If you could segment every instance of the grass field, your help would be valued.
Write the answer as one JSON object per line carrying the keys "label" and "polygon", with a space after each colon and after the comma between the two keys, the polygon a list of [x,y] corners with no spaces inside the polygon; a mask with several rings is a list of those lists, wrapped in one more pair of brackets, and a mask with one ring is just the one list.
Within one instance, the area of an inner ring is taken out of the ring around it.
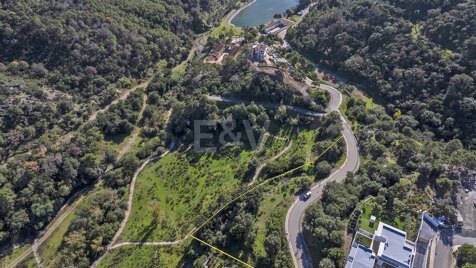
{"label": "grass field", "polygon": [[[248,162],[253,154],[253,152],[234,147],[220,153],[195,155],[191,153],[176,153],[168,155],[145,169],[138,178],[134,195],[134,205],[128,222],[120,241],[168,241],[182,238],[193,228],[198,216],[205,214],[221,200],[227,200],[227,195],[239,187],[242,183],[241,177]],[[158,217],[154,218],[151,213],[152,207],[159,211]]]}
{"label": "grass field", "polygon": [[255,242],[252,249],[257,256],[267,256],[264,247],[264,241],[268,232],[268,229],[271,222],[276,221],[282,225],[282,229],[284,232],[284,224],[287,211],[289,206],[293,201],[295,196],[293,191],[294,185],[291,181],[280,181],[266,187],[267,192],[263,196],[262,203],[260,207],[256,221],[257,232]]}
{"label": "grass field", "polygon": [[123,268],[134,267],[162,267],[166,268],[171,267],[180,267],[180,264],[184,261],[182,257],[187,254],[186,249],[192,240],[189,240],[183,244],[179,245],[163,247],[149,246],[126,246],[112,250],[100,263],[99,267],[114,267],[118,268],[125,267]]}
{"label": "grass field", "polygon": [[221,22],[219,26],[218,26],[212,31],[210,36],[213,38],[219,38],[223,36],[227,36],[230,35],[234,36],[239,35],[242,33],[242,29],[233,25],[229,23],[229,19],[233,13],[234,14],[237,10],[231,10],[224,18]]}
{"label": "grass field", "polygon": [[[173,153],[168,155],[146,168],[138,178],[134,195],[134,203],[130,218],[120,239],[122,241],[173,241],[184,237],[192,228],[197,226],[199,217],[208,213],[220,203],[231,199],[237,189],[247,183],[242,178],[247,169],[248,162],[255,157],[261,162],[272,157],[289,144],[290,139],[294,144],[289,151],[276,161],[283,159],[283,164],[289,164],[289,159],[297,153],[310,155],[314,144],[315,131],[302,131],[297,134],[292,128],[282,129],[272,125],[264,143],[257,151],[250,151],[237,146],[228,148],[218,153],[197,155],[190,152]],[[284,234],[284,221],[288,205],[293,200],[295,192],[295,185],[288,179],[274,181],[265,187],[262,204],[256,222],[257,238],[252,250],[257,254],[264,256],[264,240],[268,231],[270,221],[278,223]],[[150,251],[144,247],[137,247],[137,253],[132,249],[128,249],[132,256],[128,254],[120,264],[124,265],[137,256]],[[125,253],[112,253],[107,259],[117,259]],[[176,260],[170,262],[171,267],[179,261],[177,257],[171,257]],[[153,207],[161,211],[153,217]],[[165,264],[160,260],[160,265]]]}
{"label": "grass field", "polygon": [[[275,224],[279,226],[279,230],[283,231],[281,236],[285,237],[284,228],[286,214],[290,204],[291,204],[296,196],[296,186],[292,178],[280,178],[271,182],[264,188],[264,192],[261,204],[256,221],[256,225],[257,229],[256,238],[253,248],[254,253],[258,256],[265,256],[264,241],[271,225]],[[290,137],[291,130],[283,130],[276,132],[281,136],[289,136],[289,138],[294,143],[290,150],[275,161],[286,166],[289,162],[290,157],[299,152],[307,156],[307,159],[310,159],[311,153],[314,143],[314,138],[315,132],[305,130],[300,132],[296,135]],[[280,142],[278,141],[274,141],[274,145]]]}
{"label": "grass field", "polygon": [[130,135],[117,135],[112,138],[104,140],[104,145],[109,148],[113,149],[114,151],[119,152],[122,148],[128,142]]}

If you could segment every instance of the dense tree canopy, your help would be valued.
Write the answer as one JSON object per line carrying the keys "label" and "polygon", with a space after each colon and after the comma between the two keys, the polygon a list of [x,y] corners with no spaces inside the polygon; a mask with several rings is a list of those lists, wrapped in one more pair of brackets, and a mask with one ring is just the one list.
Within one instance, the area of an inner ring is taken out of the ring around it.
{"label": "dense tree canopy", "polygon": [[342,0],[321,0],[295,29],[289,31],[290,40],[293,45],[318,61],[352,77],[353,79],[366,85],[370,91],[384,96],[387,101],[396,105],[403,113],[417,120],[417,127],[430,130],[439,138],[447,140],[457,137],[472,148],[476,143],[474,128],[476,124],[475,110],[476,48],[476,5],[474,1],[456,0],[452,1],[394,0],[379,1],[365,0],[354,1]]}
{"label": "dense tree canopy", "polygon": [[[166,70],[176,65],[186,57],[195,37],[206,30],[218,21],[228,8],[238,3],[228,0],[173,1],[169,0],[150,1],[144,0],[124,1],[120,0],[102,1],[81,0],[41,1],[6,1],[0,1],[0,187],[2,206],[0,213],[0,242],[3,254],[10,245],[34,236],[48,224],[67,199],[78,191],[102,178],[106,167],[115,162],[115,153],[104,145],[104,141],[130,134],[143,104],[143,92],[139,90],[130,94],[128,99],[111,106],[108,111],[97,115],[96,120],[88,120],[92,112],[104,107],[117,97],[122,90],[131,89],[137,81],[147,78],[160,69],[168,76]],[[106,181],[107,185],[117,189],[126,185],[139,162],[134,154],[115,164],[122,166],[107,176]],[[102,237],[105,241],[97,241],[84,234],[83,226],[71,230],[67,237],[71,241],[80,241],[104,246],[110,237],[110,230]],[[155,131],[160,122],[152,122],[159,114],[157,99],[151,98],[153,106],[145,114],[145,124],[150,132],[142,135],[159,136]],[[86,255],[73,261],[71,266],[82,265],[87,262],[82,257],[94,258],[102,249],[98,248],[94,254],[89,250],[77,250]],[[139,152],[139,156],[146,157],[163,144],[158,136],[152,145]],[[122,193],[114,189],[104,195],[120,198]],[[115,224],[121,218],[117,215],[108,215],[108,220]],[[73,247],[85,245],[74,243]],[[101,206],[99,210],[110,210]]]}

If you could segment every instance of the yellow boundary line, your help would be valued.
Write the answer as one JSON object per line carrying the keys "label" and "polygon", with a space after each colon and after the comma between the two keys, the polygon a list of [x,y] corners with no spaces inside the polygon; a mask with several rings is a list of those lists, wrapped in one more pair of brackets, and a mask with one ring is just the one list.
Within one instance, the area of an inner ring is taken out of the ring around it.
{"label": "yellow boundary line", "polygon": [[191,233],[190,237],[205,245],[239,262],[249,268],[253,268],[254,267],[237,258],[217,248],[194,236],[195,233],[201,229],[207,224],[215,217],[227,207],[234,202],[255,189],[262,186],[268,182],[277,178],[284,176],[297,170],[305,167],[310,165],[316,161],[320,158],[326,153],[344,137],[341,134],[338,138],[333,141],[331,145],[324,150],[321,154],[317,156],[315,160],[308,161],[302,165],[297,167],[275,176],[266,180],[244,192],[238,196],[227,203],[219,209],[210,217],[202,224]]}
{"label": "yellow boundary line", "polygon": [[191,235],[192,238],[203,244],[208,246],[213,249],[231,258],[246,266],[247,267],[252,268],[254,267],[250,265],[245,262],[244,262],[237,258],[227,253],[222,250],[218,249],[217,247],[213,246],[198,238],[193,235]]}
{"label": "yellow boundary line", "polygon": [[324,155],[328,151],[339,141],[344,137],[341,135],[328,147],[314,160],[309,161],[300,166],[297,167],[280,174],[268,179],[249,189],[227,203],[219,209],[210,217],[193,232],[192,234],[194,234],[202,228],[227,207],[234,202],[255,189],[262,186],[268,182],[277,178],[284,176],[297,170],[305,167],[310,165],[316,161]]}

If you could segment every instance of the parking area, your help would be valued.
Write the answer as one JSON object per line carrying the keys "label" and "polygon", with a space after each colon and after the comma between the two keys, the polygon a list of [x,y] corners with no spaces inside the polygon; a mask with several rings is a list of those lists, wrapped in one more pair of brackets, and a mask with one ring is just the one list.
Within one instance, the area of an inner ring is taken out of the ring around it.
{"label": "parking area", "polygon": [[457,208],[461,215],[463,219],[462,232],[476,232],[476,190],[469,191],[468,189],[461,189],[457,195],[458,204]]}

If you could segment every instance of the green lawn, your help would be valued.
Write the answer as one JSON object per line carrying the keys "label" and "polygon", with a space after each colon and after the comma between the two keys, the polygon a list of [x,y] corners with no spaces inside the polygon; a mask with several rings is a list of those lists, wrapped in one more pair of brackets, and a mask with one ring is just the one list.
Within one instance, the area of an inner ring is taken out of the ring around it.
{"label": "green lawn", "polygon": [[[134,203],[130,217],[120,241],[168,241],[182,238],[195,226],[200,223],[200,217],[214,210],[221,201],[230,199],[230,194],[243,184],[241,177],[246,171],[247,164],[254,152],[235,147],[231,147],[222,152],[214,154],[204,154],[178,153],[170,154],[147,167],[138,178],[134,195]],[[153,218],[151,207],[156,207],[160,212],[157,220]]]}
{"label": "green lawn", "polygon": [[[360,217],[360,224],[359,228],[371,233],[374,233],[378,226],[380,221],[395,227],[399,229],[404,230],[404,221],[398,217],[395,217],[385,213],[374,209],[375,203],[371,200],[366,202],[362,209],[362,213]],[[376,216],[376,220],[373,226],[370,225],[370,216]]]}
{"label": "green lawn", "polygon": [[365,236],[358,233],[357,234],[355,240],[358,243],[369,248],[370,248],[372,241],[371,239]]}
{"label": "green lawn", "polygon": [[282,227],[284,231],[284,223],[286,214],[289,206],[293,201],[295,196],[293,191],[294,185],[291,181],[280,181],[267,187],[268,192],[264,193],[262,201],[256,221],[257,232],[255,242],[252,249],[257,256],[267,256],[264,247],[264,241],[268,231],[270,218],[275,217],[282,223]]}
{"label": "green lawn", "polygon": [[231,24],[230,24],[228,20],[231,14],[235,12],[235,10],[232,10],[228,15],[224,17],[219,26],[218,26],[212,31],[210,36],[213,38],[220,38],[220,36],[226,36],[230,35],[234,36],[239,35],[242,33],[242,29]]}
{"label": "green lawn", "polygon": [[[377,216],[372,213],[373,209],[369,206],[365,206],[360,217],[360,223],[361,221],[359,228],[364,230],[370,233],[374,233],[374,232],[377,228],[380,221],[380,217]],[[370,218],[372,215],[376,216],[377,219],[373,225],[370,224]]]}

